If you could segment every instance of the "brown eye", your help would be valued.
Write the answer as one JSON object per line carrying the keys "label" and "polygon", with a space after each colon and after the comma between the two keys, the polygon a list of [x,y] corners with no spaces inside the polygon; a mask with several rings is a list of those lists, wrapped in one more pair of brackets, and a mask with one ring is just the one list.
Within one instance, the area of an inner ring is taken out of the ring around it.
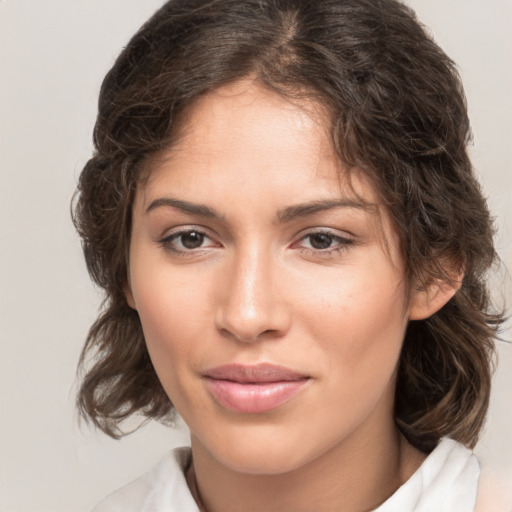
{"label": "brown eye", "polygon": [[353,239],[337,235],[333,232],[326,230],[317,230],[309,233],[305,235],[294,245],[308,256],[315,256],[321,258],[335,257],[345,251],[355,243]]}
{"label": "brown eye", "polygon": [[219,245],[205,233],[197,229],[190,228],[192,229],[186,229],[173,233],[160,241],[161,246],[166,250],[173,253],[185,255],[188,254],[192,255],[198,250],[214,248]]}
{"label": "brown eye", "polygon": [[312,248],[319,250],[327,249],[332,245],[334,236],[326,233],[316,233],[314,234],[308,235],[309,241]]}
{"label": "brown eye", "polygon": [[179,240],[184,248],[189,249],[194,249],[198,248],[203,244],[205,236],[204,234],[196,231],[189,231],[179,235]]}

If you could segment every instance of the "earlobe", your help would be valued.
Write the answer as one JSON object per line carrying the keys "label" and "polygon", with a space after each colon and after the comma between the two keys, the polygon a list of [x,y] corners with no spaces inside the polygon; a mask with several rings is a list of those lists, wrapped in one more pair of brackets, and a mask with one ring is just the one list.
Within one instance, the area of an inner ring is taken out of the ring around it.
{"label": "earlobe", "polygon": [[455,294],[461,286],[463,275],[461,274],[456,279],[451,282],[441,281],[436,281],[425,287],[414,289],[411,296],[409,320],[423,320],[431,316],[441,309]]}

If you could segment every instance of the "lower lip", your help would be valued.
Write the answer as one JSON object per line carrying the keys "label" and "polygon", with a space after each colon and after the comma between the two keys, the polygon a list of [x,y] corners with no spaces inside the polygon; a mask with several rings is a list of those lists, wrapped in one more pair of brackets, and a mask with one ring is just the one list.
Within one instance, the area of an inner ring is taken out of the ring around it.
{"label": "lower lip", "polygon": [[305,379],[264,383],[242,383],[219,379],[207,378],[206,380],[209,390],[219,404],[224,407],[238,412],[247,413],[262,413],[276,408],[282,405],[302,390],[310,379]]}

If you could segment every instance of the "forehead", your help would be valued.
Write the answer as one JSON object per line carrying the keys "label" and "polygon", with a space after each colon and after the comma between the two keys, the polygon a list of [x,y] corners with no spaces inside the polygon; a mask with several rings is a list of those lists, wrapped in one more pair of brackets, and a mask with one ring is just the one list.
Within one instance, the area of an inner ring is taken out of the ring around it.
{"label": "forehead", "polygon": [[156,187],[168,185],[186,192],[193,189],[197,194],[197,184],[202,183],[209,188],[211,197],[223,192],[227,181],[235,188],[253,187],[255,191],[264,184],[270,192],[271,186],[287,188],[291,197],[323,192],[331,196],[350,195],[371,204],[378,202],[377,194],[373,186],[360,170],[347,168],[338,156],[331,139],[331,121],[325,106],[310,99],[291,100],[269,90],[253,80],[247,79],[227,85],[208,93],[196,100],[183,116],[170,147],[148,160],[144,192],[149,193]]}

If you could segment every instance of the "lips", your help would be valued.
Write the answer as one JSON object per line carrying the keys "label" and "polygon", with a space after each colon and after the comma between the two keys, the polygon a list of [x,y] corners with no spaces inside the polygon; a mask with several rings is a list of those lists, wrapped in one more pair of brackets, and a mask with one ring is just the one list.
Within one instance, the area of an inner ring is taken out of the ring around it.
{"label": "lips", "polygon": [[301,391],[311,379],[307,376],[296,372],[285,367],[269,364],[248,365],[230,364],[207,370],[204,374],[205,381],[209,391],[218,404],[231,410],[244,413],[260,413],[272,410],[282,405]]}

